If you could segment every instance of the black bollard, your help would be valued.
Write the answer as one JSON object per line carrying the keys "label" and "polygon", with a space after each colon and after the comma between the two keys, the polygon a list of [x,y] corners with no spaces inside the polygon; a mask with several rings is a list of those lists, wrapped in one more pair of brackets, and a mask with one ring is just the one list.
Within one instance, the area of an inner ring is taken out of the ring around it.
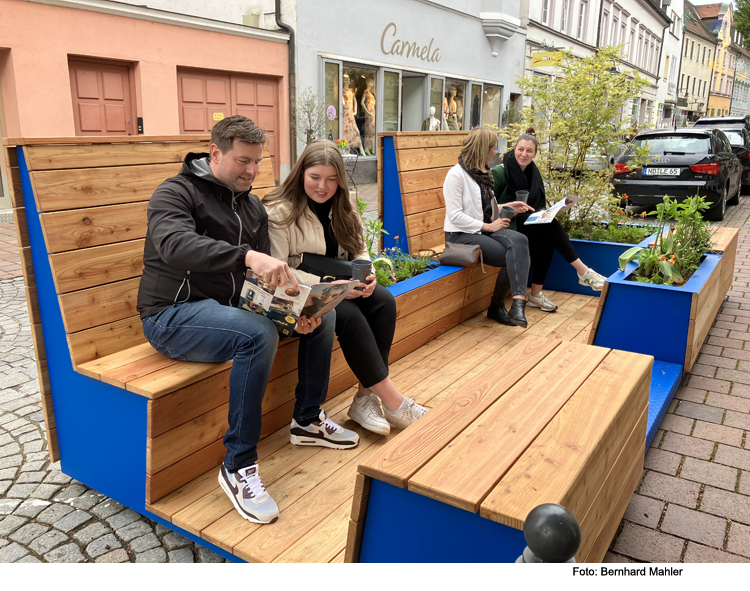
{"label": "black bollard", "polygon": [[581,544],[581,530],[576,518],[565,508],[559,505],[549,503],[537,506],[528,514],[524,528],[524,535],[527,545],[522,555],[515,561],[527,563],[538,562],[555,563],[576,562],[574,557]]}

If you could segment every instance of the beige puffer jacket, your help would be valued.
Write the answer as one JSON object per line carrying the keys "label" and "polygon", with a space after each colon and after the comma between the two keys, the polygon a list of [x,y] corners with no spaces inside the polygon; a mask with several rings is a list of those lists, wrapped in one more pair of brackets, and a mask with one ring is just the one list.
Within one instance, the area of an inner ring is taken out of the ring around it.
{"label": "beige puffer jacket", "polygon": [[[306,285],[311,285],[320,281],[320,277],[297,269],[300,263],[300,255],[306,252],[325,255],[326,249],[323,226],[312,211],[308,208],[300,220],[299,225],[293,224],[285,228],[278,227],[278,222],[287,218],[291,210],[291,203],[287,201],[279,201],[266,207],[269,219],[268,229],[272,256],[289,264],[299,282]],[[348,260],[349,254],[339,245],[337,259]],[[353,258],[358,259],[369,259],[369,255],[364,251],[356,254]]]}

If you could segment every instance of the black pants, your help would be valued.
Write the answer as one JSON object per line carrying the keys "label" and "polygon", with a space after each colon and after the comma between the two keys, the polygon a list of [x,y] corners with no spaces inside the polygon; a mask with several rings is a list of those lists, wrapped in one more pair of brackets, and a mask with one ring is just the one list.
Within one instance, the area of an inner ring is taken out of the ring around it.
{"label": "black pants", "polygon": [[476,234],[457,232],[445,232],[446,242],[466,244],[476,244],[481,247],[484,264],[493,266],[502,267],[497,278],[491,303],[498,305],[503,303],[509,290],[513,296],[526,294],[526,288],[529,271],[529,250],[527,238],[521,233],[508,229],[504,229],[493,233],[486,233]]}
{"label": "black pants", "polygon": [[370,298],[359,298],[342,301],[336,308],[336,316],[335,331],[346,361],[364,388],[369,388],[388,377],[389,355],[395,331],[397,311],[394,296],[384,287],[378,284]]}
{"label": "black pants", "polygon": [[571,242],[560,223],[556,219],[548,224],[534,224],[526,226],[524,222],[527,216],[516,216],[518,231],[527,236],[532,269],[532,284],[543,285],[551,263],[556,248],[567,262],[571,263],[579,258]]}

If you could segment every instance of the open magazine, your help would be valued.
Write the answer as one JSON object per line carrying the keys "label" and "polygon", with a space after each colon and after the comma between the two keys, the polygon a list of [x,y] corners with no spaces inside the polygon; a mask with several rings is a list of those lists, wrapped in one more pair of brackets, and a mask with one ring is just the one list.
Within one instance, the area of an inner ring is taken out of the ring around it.
{"label": "open magazine", "polygon": [[291,335],[300,316],[319,317],[336,307],[359,282],[354,280],[344,283],[318,283],[311,286],[300,285],[298,290],[290,281],[284,286],[275,287],[262,281],[252,270],[248,269],[240,295],[238,307],[266,316],[275,322],[280,334],[287,336]]}
{"label": "open magazine", "polygon": [[543,210],[532,213],[525,221],[523,225],[538,224],[542,224],[551,223],[556,216],[561,213],[565,213],[576,203],[580,200],[580,197],[572,196],[568,196],[560,200],[547,210]]}

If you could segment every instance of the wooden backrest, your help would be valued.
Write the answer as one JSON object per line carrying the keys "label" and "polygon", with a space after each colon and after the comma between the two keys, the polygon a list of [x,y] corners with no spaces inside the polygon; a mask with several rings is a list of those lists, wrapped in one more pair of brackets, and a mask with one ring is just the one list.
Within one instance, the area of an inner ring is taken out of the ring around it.
{"label": "wooden backrest", "polygon": [[445,205],[442,188],[448,170],[457,163],[462,143],[468,132],[446,132],[418,133],[394,133],[394,142],[409,251],[414,253],[422,249],[441,249],[444,245],[444,235]]}

